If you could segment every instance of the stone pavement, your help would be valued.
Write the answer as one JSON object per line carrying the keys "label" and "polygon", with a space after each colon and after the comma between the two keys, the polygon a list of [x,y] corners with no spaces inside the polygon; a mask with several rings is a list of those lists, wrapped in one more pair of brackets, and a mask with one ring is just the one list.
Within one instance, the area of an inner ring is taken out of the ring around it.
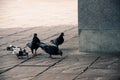
{"label": "stone pavement", "polygon": [[[1,32],[0,37],[0,80],[120,80],[120,56],[118,55],[110,55],[106,54],[106,55],[98,53],[95,54],[91,53],[79,52],[78,49],[78,31],[77,26],[71,25],[66,26],[64,25],[60,25],[62,26],[46,27],[37,27],[33,28],[7,29],[0,29]],[[39,48],[37,56],[33,57],[30,51],[25,45],[26,43],[31,41],[32,37],[34,32],[38,33],[38,36],[41,40],[42,41],[47,43],[50,44],[49,40],[53,39],[58,36],[60,32],[64,32],[65,34],[64,39],[65,37],[65,42],[64,44],[60,46],[60,48],[63,52],[63,57],[58,56],[54,56],[54,59],[52,59],[48,58],[48,54],[47,54]],[[6,47],[10,44],[11,44],[26,48],[29,53],[29,59],[17,59],[15,55],[11,54],[11,52],[7,51],[6,52]]]}

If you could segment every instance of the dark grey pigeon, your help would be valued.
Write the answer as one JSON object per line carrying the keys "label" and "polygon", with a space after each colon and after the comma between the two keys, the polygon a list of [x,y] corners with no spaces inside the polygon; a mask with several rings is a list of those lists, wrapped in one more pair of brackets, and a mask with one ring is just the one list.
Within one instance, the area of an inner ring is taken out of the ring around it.
{"label": "dark grey pigeon", "polygon": [[58,47],[51,45],[46,44],[41,42],[40,45],[41,49],[45,51],[47,53],[48,53],[50,58],[52,58],[52,55],[61,55],[61,57],[63,53],[62,52]]}
{"label": "dark grey pigeon", "polygon": [[64,42],[64,37],[63,39],[64,33],[62,33],[59,35],[60,36],[55,39],[50,41],[50,42],[58,47],[60,45]]}
{"label": "dark grey pigeon", "polygon": [[39,47],[40,41],[38,37],[37,38],[37,33],[34,33],[34,36],[31,43],[31,47],[30,48],[33,55],[36,55],[36,52]]}

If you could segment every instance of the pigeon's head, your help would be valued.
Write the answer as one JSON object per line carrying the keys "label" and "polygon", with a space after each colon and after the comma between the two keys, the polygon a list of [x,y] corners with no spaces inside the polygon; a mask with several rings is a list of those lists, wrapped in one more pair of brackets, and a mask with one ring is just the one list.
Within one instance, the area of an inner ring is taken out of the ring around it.
{"label": "pigeon's head", "polygon": [[9,47],[5,48],[9,51],[11,51],[11,48]]}
{"label": "pigeon's head", "polygon": [[64,33],[62,31],[61,36],[64,36]]}
{"label": "pigeon's head", "polygon": [[6,49],[9,51],[13,51],[13,47],[14,48],[16,47],[12,45],[9,45]]}
{"label": "pigeon's head", "polygon": [[37,33],[34,33],[34,37],[37,37]]}
{"label": "pigeon's head", "polygon": [[62,57],[63,53],[60,49],[59,51],[59,55],[61,55]]}

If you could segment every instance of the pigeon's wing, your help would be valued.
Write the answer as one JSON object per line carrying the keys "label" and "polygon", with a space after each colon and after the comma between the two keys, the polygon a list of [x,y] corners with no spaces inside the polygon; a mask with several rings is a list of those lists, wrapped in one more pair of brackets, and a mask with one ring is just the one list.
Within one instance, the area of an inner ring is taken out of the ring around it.
{"label": "pigeon's wing", "polygon": [[64,40],[63,36],[60,36],[57,40],[57,45],[61,45],[64,41]]}
{"label": "pigeon's wing", "polygon": [[55,40],[51,40],[50,42],[55,45],[56,45],[57,41],[57,39],[53,39]]}
{"label": "pigeon's wing", "polygon": [[51,54],[51,51],[48,45],[44,44],[41,44],[40,47],[42,50],[49,54]]}
{"label": "pigeon's wing", "polygon": [[55,46],[48,45],[50,46],[48,46],[49,52],[49,53],[54,55],[58,54],[58,48]]}
{"label": "pigeon's wing", "polygon": [[26,45],[30,48],[31,48],[32,44],[33,43],[27,43]]}
{"label": "pigeon's wing", "polygon": [[48,48],[48,45],[42,42],[40,42],[39,47],[45,51],[46,53],[46,49]]}
{"label": "pigeon's wing", "polygon": [[40,42],[39,47],[44,47],[48,45],[42,42]]}

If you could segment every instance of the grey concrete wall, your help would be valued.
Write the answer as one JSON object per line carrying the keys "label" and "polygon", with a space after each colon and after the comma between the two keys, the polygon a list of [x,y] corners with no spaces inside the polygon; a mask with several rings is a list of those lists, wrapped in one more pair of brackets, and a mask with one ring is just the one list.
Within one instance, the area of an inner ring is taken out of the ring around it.
{"label": "grey concrete wall", "polygon": [[78,0],[78,17],[79,33],[79,39],[80,51],[98,52],[119,52],[120,50],[120,0]]}

